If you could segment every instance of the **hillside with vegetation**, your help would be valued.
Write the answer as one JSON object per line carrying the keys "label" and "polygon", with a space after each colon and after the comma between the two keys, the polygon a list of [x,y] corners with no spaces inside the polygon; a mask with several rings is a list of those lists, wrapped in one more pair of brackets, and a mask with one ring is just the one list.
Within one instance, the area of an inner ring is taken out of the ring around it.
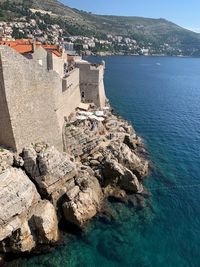
{"label": "hillside with vegetation", "polygon": [[[52,25],[58,25],[60,29],[59,38],[67,38],[73,36],[80,36],[75,39],[69,39],[79,45],[79,49],[87,49],[87,38],[97,38],[92,40],[96,45],[88,45],[88,49],[94,52],[105,51],[128,54],[156,54],[177,55],[200,56],[200,34],[187,30],[175,24],[164,19],[154,19],[138,17],[132,17],[97,15],[92,13],[70,8],[55,0],[9,0],[0,0],[0,21],[4,21],[8,22],[15,21],[20,21],[24,16],[28,23],[29,21],[35,19],[38,29],[48,36],[47,40],[52,42],[53,39],[49,30]],[[15,28],[13,37],[27,37],[26,31],[23,33]],[[35,37],[34,30],[29,26],[29,33]],[[31,9],[37,10],[32,13]],[[45,14],[42,11],[50,12]]]}

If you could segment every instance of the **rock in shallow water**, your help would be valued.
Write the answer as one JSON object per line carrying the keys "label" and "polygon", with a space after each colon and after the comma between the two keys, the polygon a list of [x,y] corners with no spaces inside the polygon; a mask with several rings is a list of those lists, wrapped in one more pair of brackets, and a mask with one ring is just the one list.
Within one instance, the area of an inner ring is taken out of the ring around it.
{"label": "rock in shallow water", "polygon": [[102,191],[98,181],[95,177],[89,176],[87,172],[83,171],[82,171],[76,180],[76,184],[77,184],[71,191],[67,192],[66,193],[67,197],[67,201],[63,204],[63,209],[64,215],[66,220],[78,226],[79,227],[83,227],[86,222],[93,217],[94,217],[100,208],[101,203],[102,199]]}
{"label": "rock in shallow water", "polygon": [[103,170],[103,175],[105,179],[105,185],[112,184],[116,186],[117,185],[122,189],[126,190],[126,191],[134,193],[141,192],[142,190],[142,186],[139,182],[137,177],[131,171],[115,160],[107,160],[104,165]]}
{"label": "rock in shallow water", "polygon": [[138,179],[130,170],[126,169],[125,168],[124,175],[120,177],[119,184],[121,188],[129,192],[135,193],[139,193],[143,191],[143,187],[142,184],[139,183]]}

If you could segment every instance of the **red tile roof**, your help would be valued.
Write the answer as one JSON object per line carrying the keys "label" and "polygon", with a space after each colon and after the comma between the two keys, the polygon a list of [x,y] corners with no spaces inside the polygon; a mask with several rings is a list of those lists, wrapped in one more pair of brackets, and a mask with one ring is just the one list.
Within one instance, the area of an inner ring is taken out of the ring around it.
{"label": "red tile roof", "polygon": [[62,53],[60,51],[54,50],[51,52],[58,57],[61,57],[62,55]]}
{"label": "red tile roof", "polygon": [[24,53],[29,53],[33,52],[33,46],[31,42],[27,40],[25,40],[21,39],[23,40],[7,41],[0,41],[0,45],[6,45],[11,47],[17,51],[18,52],[23,54]]}
{"label": "red tile roof", "polygon": [[58,57],[61,57],[62,56],[62,52],[61,51],[57,45],[42,45],[43,48],[49,51],[50,51]]}
{"label": "red tile roof", "polygon": [[38,47],[40,46],[49,51],[50,51],[57,56],[60,57],[62,56],[62,53],[58,46],[54,45],[43,45],[39,42],[35,42],[35,43],[31,40],[27,39],[18,39],[14,41],[0,41],[0,45],[6,45],[11,47],[17,51],[18,52],[22,54],[27,53],[33,53],[33,44],[34,44]]}

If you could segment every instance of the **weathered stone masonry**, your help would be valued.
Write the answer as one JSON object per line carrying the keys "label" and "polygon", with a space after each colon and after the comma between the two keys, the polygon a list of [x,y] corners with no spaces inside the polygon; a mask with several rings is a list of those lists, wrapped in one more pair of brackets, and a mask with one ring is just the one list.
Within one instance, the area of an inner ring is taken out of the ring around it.
{"label": "weathered stone masonry", "polygon": [[95,103],[97,107],[103,108],[106,100],[103,83],[104,65],[93,67],[89,63],[79,64],[65,76],[62,72],[64,61],[40,47],[35,52],[31,57],[33,59],[28,59],[7,46],[0,46],[0,144],[19,152],[26,145],[43,141],[55,146],[61,151],[63,147],[62,133],[64,120],[79,106],[80,102]]}
{"label": "weathered stone masonry", "polygon": [[[44,69],[36,62],[28,60],[8,47],[0,47],[1,55],[1,77],[3,76],[4,83],[2,88],[4,92],[3,96],[6,101],[7,108],[9,112],[9,116],[4,117],[5,115],[4,108],[1,113],[4,124],[2,124],[2,118],[0,121],[0,143],[16,150],[22,149],[27,143],[38,142],[44,140],[48,140],[51,144],[55,144],[60,150],[62,146],[61,131],[58,122],[55,110],[56,108],[54,98],[57,80],[53,72],[44,71]],[[5,125],[10,125],[5,127]]]}
{"label": "weathered stone masonry", "polygon": [[78,66],[80,70],[80,82],[81,98],[82,102],[88,103],[93,102],[97,106],[101,107],[105,106],[105,99],[104,82],[103,80],[104,76],[104,72],[105,64],[100,65],[96,65],[96,64],[92,65],[87,62],[83,62],[85,63],[79,63]]}

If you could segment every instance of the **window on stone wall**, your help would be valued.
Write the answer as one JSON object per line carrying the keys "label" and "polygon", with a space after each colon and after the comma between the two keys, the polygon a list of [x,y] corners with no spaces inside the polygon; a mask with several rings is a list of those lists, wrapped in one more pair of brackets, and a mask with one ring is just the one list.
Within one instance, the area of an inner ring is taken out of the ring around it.
{"label": "window on stone wall", "polygon": [[82,99],[83,98],[85,97],[85,93],[83,91],[81,94]]}

